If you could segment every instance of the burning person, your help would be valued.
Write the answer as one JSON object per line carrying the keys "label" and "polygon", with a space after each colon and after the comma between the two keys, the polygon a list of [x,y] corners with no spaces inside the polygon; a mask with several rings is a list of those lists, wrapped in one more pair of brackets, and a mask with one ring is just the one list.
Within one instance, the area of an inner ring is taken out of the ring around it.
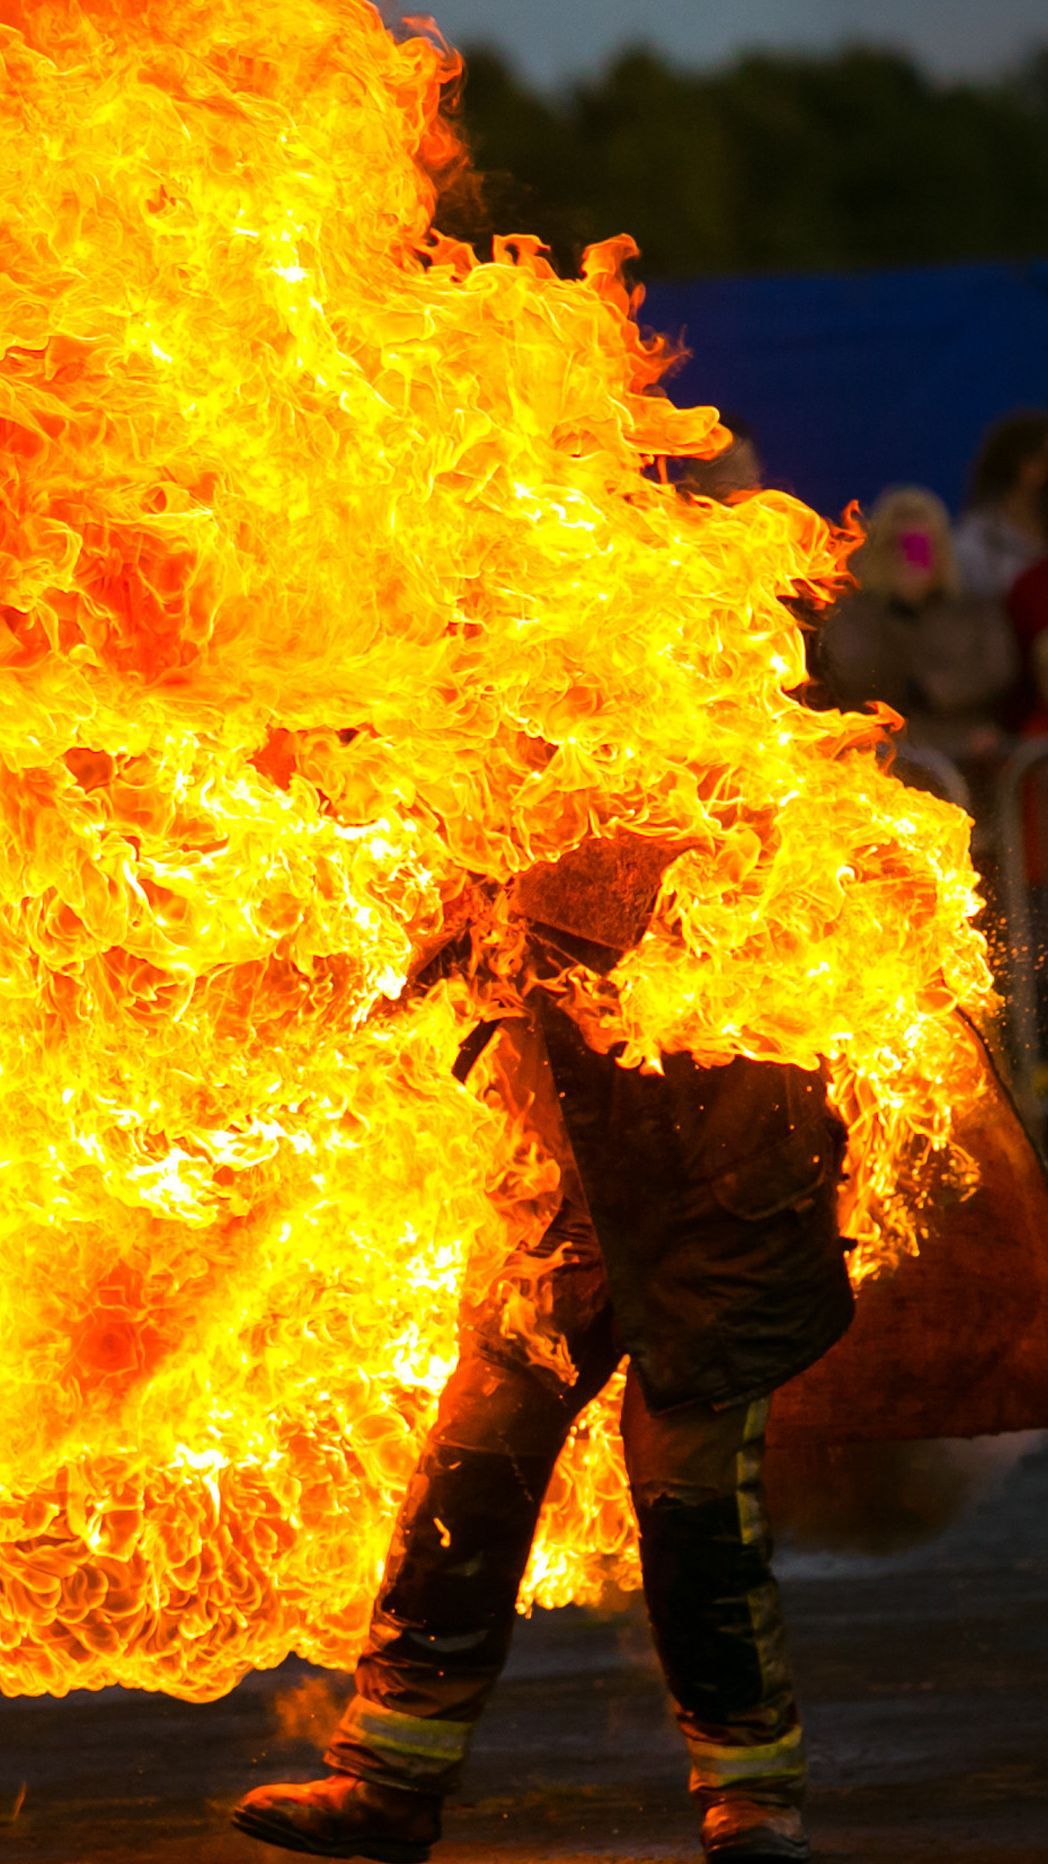
{"label": "burning person", "polygon": [[745,1060],[703,1071],[685,1054],[666,1055],[661,1071],[642,1074],[593,1051],[555,998],[555,982],[572,963],[605,977],[643,932],[669,851],[635,840],[594,842],[519,887],[535,981],[523,1015],[499,1027],[494,1072],[499,1093],[559,1166],[559,1208],[539,1244],[511,1255],[486,1302],[464,1318],[461,1355],[400,1515],[349,1705],[326,1753],[330,1774],[309,1784],[256,1788],[237,1808],[234,1821],[251,1836],[304,1853],[414,1862],[439,1838],[441,1801],[457,1782],[473,1730],[507,1657],[520,1585],[548,1480],[575,1419],[629,1354],[621,1423],[652,1633],[686,1743],[706,1858],[766,1861],[809,1857],[800,1811],[806,1775],[802,1732],[790,1677],[760,1474],[770,1393],[821,1355],[847,1328],[853,1304],[835,1214],[842,1137],[818,1074]]}
{"label": "burning person", "polygon": [[[495,239],[488,262],[433,225],[439,179],[462,155],[444,106],[459,63],[431,34],[390,35],[364,0],[8,0],[0,10],[4,495],[0,500],[4,1009],[0,1054],[12,1142],[0,1255],[7,1380],[1,1394],[0,1689],[15,1696],[121,1684],[209,1701],[290,1652],[335,1669],[365,1656],[325,1783],[251,1801],[242,1818],[319,1853],[422,1856],[505,1648],[521,1569],[557,1447],[569,1437],[524,1599],[552,1605],[636,1576],[636,1544],[614,1422],[615,1363],[631,1358],[625,1425],[652,1615],[691,1749],[708,1847],[802,1856],[800,1747],[758,1497],[766,1396],[842,1331],[851,1305],[832,1207],[839,1148],[822,1081],[850,1134],[842,1207],[854,1282],[916,1249],[928,1187],[971,1183],[962,1123],[985,1071],[965,1021],[994,1005],[965,818],[881,767],[882,719],[806,709],[796,599],[833,600],[853,539],[784,494],[678,499],[656,463],[715,456],[728,438],[713,408],[679,409],[657,393],[674,346],[640,330],[625,237],[592,248],[577,279],[558,278],[537,240]],[[474,888],[479,947],[430,985],[420,967]],[[502,1020],[481,1063],[502,1103],[464,1090],[452,1064],[480,1023]],[[403,1493],[409,1494],[368,1641],[373,1579]],[[475,1281],[495,1291],[467,1313],[455,1376],[456,1312]],[[608,1378],[578,1437],[571,1418]]]}

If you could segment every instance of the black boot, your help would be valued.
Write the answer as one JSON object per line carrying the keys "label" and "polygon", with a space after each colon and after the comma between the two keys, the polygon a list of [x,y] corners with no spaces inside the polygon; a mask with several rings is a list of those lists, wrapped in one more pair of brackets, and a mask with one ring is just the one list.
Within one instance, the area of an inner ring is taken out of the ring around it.
{"label": "black boot", "polygon": [[233,1824],[249,1836],[277,1847],[318,1857],[377,1859],[378,1864],[423,1864],[441,1833],[441,1801],[437,1797],[366,1782],[344,1773],[333,1773],[326,1778],[303,1784],[275,1784],[254,1789],[234,1808]]}
{"label": "black boot", "polygon": [[706,1864],[807,1864],[811,1853],[799,1810],[787,1807],[777,1808],[744,1801],[733,1802],[727,1797],[718,1804],[709,1808],[703,1820],[702,1833]]}

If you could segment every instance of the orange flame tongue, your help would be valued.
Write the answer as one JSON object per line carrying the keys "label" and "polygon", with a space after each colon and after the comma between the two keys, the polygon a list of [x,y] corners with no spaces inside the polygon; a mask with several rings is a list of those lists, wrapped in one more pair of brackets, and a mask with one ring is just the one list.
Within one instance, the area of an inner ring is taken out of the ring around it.
{"label": "orange flame tongue", "polygon": [[[532,241],[500,245],[490,265],[429,234],[434,173],[455,155],[438,103],[453,61],[424,37],[396,44],[363,0],[157,0],[93,7],[1,3],[0,534],[3,1016],[0,1045],[6,1124],[0,1251],[0,1687],[11,1694],[122,1682],[204,1698],[289,1651],[343,1664],[359,1638],[394,1507],[454,1351],[459,1293],[550,1209],[551,1170],[493,1108],[455,1084],[450,1065],[498,970],[403,994],[468,879],[497,884],[596,831],[678,832],[694,846],[668,873],[652,932],[620,968],[617,995],[579,976],[575,1009],[595,1041],[624,1036],[634,1062],[679,1045],[714,1063],[738,1052],[830,1065],[856,1143],[852,1214],[865,1268],[912,1244],[919,1218],[896,1204],[899,1182],[949,1142],[953,1107],[975,1090],[955,1010],[990,1000],[964,818],[878,770],[869,720],[807,713],[789,695],[803,677],[802,638],[782,598],[838,579],[847,543],[794,501],[768,493],[728,508],[686,505],[641,472],[648,457],[717,447],[716,417],[651,395],[663,361],[629,318],[619,242],[590,254],[582,281],[557,280]],[[565,1458],[527,1584],[540,1601],[590,1597],[633,1559],[609,1402],[595,1410]]]}

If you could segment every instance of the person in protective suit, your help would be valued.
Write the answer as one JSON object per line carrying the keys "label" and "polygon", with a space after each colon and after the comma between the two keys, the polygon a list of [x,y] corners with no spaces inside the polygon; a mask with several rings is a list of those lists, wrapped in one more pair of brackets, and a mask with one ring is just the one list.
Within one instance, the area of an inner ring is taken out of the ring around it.
{"label": "person in protective suit", "polygon": [[[441,1803],[459,1779],[473,1729],[507,1658],[518,1593],[547,1484],[573,1421],[629,1355],[621,1423],[651,1629],[688,1750],[705,1854],[709,1860],[805,1860],[810,1854],[800,1812],[805,1780],[804,1742],[787,1659],[762,1483],[762,1453],[771,1392],[819,1358],[848,1328],[853,1304],[835,1210],[843,1140],[818,1074],[742,1059],[704,1070],[683,1053],[663,1056],[663,1074],[642,1074],[593,1051],[541,981],[578,962],[606,974],[643,932],[670,849],[632,836],[586,843],[554,868],[536,869],[517,887],[537,980],[522,1017],[500,1024],[493,1061],[499,1089],[560,1166],[560,1207],[538,1246],[512,1254],[486,1303],[464,1320],[460,1356],[400,1514],[349,1704],[327,1750],[325,1779],[257,1788],[237,1806],[233,1821],[250,1836],[302,1853],[416,1864],[439,1838]],[[570,1384],[505,1322],[507,1298],[567,1348],[576,1375]]]}

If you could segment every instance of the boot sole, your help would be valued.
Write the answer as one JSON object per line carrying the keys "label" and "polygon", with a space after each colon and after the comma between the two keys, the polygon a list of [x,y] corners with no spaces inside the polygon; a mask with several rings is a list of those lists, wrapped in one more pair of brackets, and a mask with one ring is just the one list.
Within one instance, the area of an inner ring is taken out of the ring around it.
{"label": "boot sole", "polygon": [[309,1842],[289,1825],[254,1812],[236,1810],[232,1816],[232,1824],[251,1838],[297,1853],[324,1857],[373,1859],[376,1864],[426,1864],[432,1847],[421,1843],[399,1842],[363,1836],[353,1842],[353,1848],[348,1850],[340,1843],[328,1845],[318,1842]]}
{"label": "boot sole", "polygon": [[734,1846],[720,1846],[706,1853],[707,1864],[811,1864],[812,1854],[809,1844],[797,1845],[791,1850],[776,1849],[771,1851],[765,1847],[746,1848],[745,1843]]}

